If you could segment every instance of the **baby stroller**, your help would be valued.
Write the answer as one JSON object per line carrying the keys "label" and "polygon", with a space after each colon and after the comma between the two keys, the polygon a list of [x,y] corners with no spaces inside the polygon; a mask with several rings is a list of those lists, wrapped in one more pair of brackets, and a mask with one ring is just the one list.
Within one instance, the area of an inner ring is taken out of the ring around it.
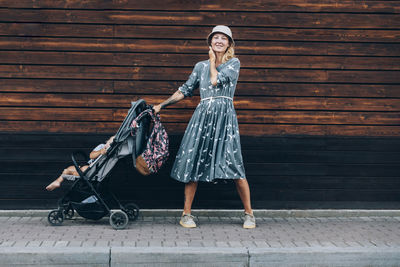
{"label": "baby stroller", "polygon": [[[131,134],[131,123],[141,112],[147,109],[152,109],[142,99],[132,103],[132,105],[127,115],[115,136],[106,154],[100,156],[82,173],[78,163],[78,156],[84,157],[87,163],[87,157],[84,152],[78,151],[72,153],[72,162],[79,174],[68,191],[58,202],[58,209],[52,210],[48,215],[48,222],[52,225],[57,226],[62,224],[65,219],[71,219],[75,211],[81,216],[88,219],[99,220],[105,216],[109,216],[109,222],[114,229],[122,229],[126,227],[129,221],[135,221],[139,214],[139,209],[136,204],[130,203],[122,205],[115,196],[109,189],[108,182],[108,178],[111,171],[118,161],[122,158],[129,156],[135,161],[136,157],[144,150],[150,126],[150,120],[147,115],[139,121],[139,129],[133,137]],[[120,208],[118,210],[111,210],[111,206]]]}

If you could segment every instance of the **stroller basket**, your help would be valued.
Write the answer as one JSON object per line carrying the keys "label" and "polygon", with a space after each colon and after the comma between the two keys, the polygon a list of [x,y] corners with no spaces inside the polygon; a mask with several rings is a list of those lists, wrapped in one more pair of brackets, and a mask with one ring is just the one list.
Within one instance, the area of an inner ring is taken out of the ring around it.
{"label": "stroller basket", "polygon": [[73,208],[76,210],[79,215],[85,218],[94,220],[98,220],[105,216],[108,212],[105,208],[94,195],[93,195],[80,202],[71,202]]}

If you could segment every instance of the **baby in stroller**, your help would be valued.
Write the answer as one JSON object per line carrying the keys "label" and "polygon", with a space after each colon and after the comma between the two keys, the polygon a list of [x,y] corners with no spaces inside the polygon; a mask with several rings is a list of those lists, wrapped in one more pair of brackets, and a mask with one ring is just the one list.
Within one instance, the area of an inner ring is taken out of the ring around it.
{"label": "baby in stroller", "polygon": [[[48,221],[50,225],[57,226],[61,225],[65,219],[70,219],[74,216],[75,210],[82,218],[93,220],[99,220],[105,216],[109,216],[110,225],[115,229],[122,229],[126,227],[129,221],[133,221],[137,219],[139,214],[139,207],[134,203],[122,203],[112,191],[110,184],[113,178],[112,170],[122,158],[134,164],[138,155],[141,155],[146,148],[151,124],[151,116],[145,116],[140,119],[135,131],[133,135],[132,122],[141,114],[150,110],[151,106],[147,105],[144,100],[141,99],[131,103],[131,107],[116,134],[109,139],[105,144],[96,147],[95,151],[91,153],[91,158],[87,164],[87,157],[80,151],[74,151],[71,155],[73,166],[66,169],[63,174],[48,186],[48,190],[53,190],[59,187],[62,181],[66,180],[74,180],[70,187],[58,201],[58,208],[49,212],[48,217]],[[78,163],[78,155],[81,162],[84,157],[82,165]]]}
{"label": "baby in stroller", "polygon": [[[113,141],[115,136],[111,136],[104,144],[100,144],[93,149],[89,155],[90,159],[87,164],[88,165],[80,166],[80,170],[81,169],[83,173],[89,166],[89,165],[95,161],[95,159],[102,155],[106,154],[107,150],[109,149],[110,145]],[[75,166],[72,165],[63,170],[62,174],[46,187],[46,190],[51,191],[55,189],[60,187],[65,178],[73,177],[75,176],[79,176],[79,175],[75,167]]]}

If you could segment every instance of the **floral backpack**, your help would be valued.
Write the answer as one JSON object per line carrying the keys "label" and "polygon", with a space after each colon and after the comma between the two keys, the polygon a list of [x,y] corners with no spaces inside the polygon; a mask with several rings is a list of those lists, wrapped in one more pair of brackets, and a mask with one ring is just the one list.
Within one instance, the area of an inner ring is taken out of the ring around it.
{"label": "floral backpack", "polygon": [[138,172],[146,176],[158,172],[159,170],[167,160],[169,156],[169,152],[168,149],[169,145],[169,141],[167,133],[160,120],[160,115],[158,114],[155,115],[151,109],[147,109],[142,112],[132,121],[131,128],[131,133],[134,137],[136,135],[136,131],[139,126],[139,121],[146,115],[150,115],[152,120],[154,124],[149,137],[145,148],[143,152],[136,158],[136,162],[135,166]]}

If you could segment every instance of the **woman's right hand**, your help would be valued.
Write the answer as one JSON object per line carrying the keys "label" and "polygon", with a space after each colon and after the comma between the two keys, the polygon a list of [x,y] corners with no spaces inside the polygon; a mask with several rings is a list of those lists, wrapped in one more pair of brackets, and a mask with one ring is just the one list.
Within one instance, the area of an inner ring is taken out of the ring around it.
{"label": "woman's right hand", "polygon": [[153,108],[154,114],[158,114],[160,112],[161,108],[161,104],[153,106]]}
{"label": "woman's right hand", "polygon": [[209,58],[210,62],[215,63],[216,59],[216,56],[211,46],[209,46]]}

